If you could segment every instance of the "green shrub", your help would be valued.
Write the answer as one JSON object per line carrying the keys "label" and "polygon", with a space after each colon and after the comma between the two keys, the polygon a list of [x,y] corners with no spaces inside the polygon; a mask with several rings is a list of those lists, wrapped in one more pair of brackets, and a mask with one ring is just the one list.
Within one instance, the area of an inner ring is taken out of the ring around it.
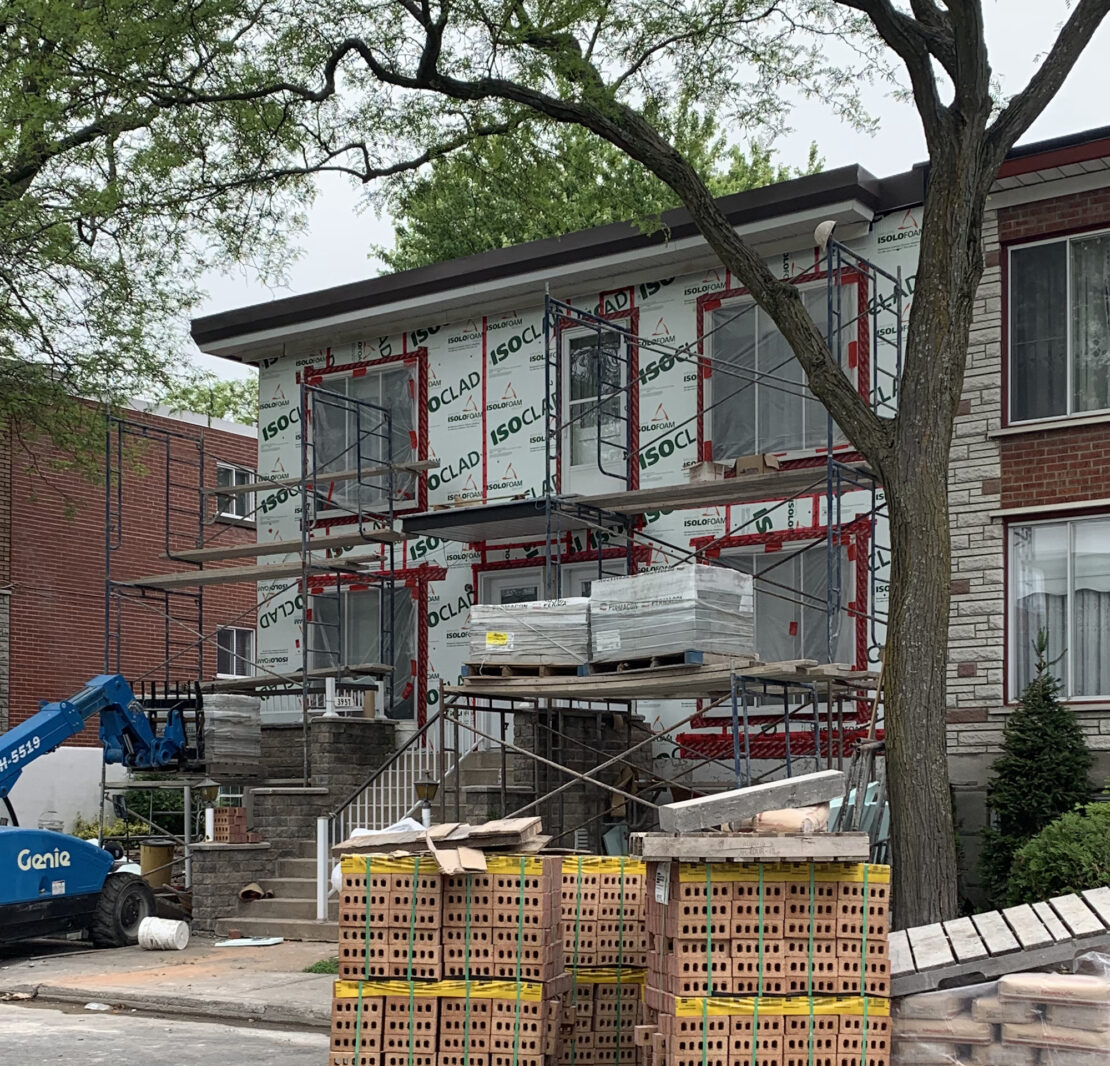
{"label": "green shrub", "polygon": [[1001,754],[992,767],[993,776],[987,788],[987,803],[994,819],[985,833],[980,868],[982,885],[993,905],[1001,905],[1006,898],[1010,870],[1016,851],[1058,817],[1091,799],[1088,773],[1093,761],[1074,712],[1056,699],[1061,684],[1049,671],[1051,664],[1045,659],[1048,635],[1042,630],[1036,638],[1037,674],[1023,692],[1021,701],[1006,723]]}
{"label": "green shrub", "polygon": [[1110,884],[1110,803],[1093,803],[1060,816],[1018,850],[1011,866],[1006,898],[1007,904],[1031,903],[1061,895]]}
{"label": "green shrub", "polygon": [[[105,838],[124,838],[128,836],[140,836],[147,833],[146,826],[136,821],[127,823],[111,815],[105,822]],[[95,817],[86,819],[78,812],[75,817],[73,825],[72,835],[85,840],[93,840],[99,837],[99,819]]]}
{"label": "green shrub", "polygon": [[304,968],[303,972],[308,973],[336,975],[339,973],[338,962],[338,957],[331,957],[319,961]]}

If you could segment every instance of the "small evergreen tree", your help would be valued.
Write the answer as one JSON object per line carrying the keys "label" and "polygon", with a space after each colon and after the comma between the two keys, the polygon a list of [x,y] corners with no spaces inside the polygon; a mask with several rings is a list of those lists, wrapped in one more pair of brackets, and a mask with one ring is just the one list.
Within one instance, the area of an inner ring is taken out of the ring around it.
{"label": "small evergreen tree", "polygon": [[1088,773],[1093,762],[1074,712],[1058,701],[1060,681],[1052,675],[1046,655],[1048,634],[1042,629],[1034,641],[1037,674],[1024,690],[1021,701],[1006,723],[1001,756],[994,762],[986,799],[994,821],[984,835],[984,847],[980,867],[983,886],[993,905],[1006,905],[1007,884],[1016,851],[1058,817],[1090,799]]}

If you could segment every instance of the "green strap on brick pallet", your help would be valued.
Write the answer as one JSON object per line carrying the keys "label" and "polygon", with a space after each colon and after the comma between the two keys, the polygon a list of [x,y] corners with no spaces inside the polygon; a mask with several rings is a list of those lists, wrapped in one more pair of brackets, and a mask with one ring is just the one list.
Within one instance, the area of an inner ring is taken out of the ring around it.
{"label": "green strap on brick pallet", "polygon": [[467,872],[466,877],[465,946],[464,950],[465,996],[464,1019],[464,1066],[469,1066],[471,1011],[471,983],[470,960],[471,925],[471,897],[472,875]]}
{"label": "green strap on brick pallet", "polygon": [[809,1033],[808,1050],[809,1066],[814,1066],[815,1050],[813,973],[815,929],[815,864],[811,861],[809,865],[809,911],[808,976],[809,1019]]}
{"label": "green strap on brick pallet", "polygon": [[868,887],[869,865],[866,861],[863,865],[862,900],[861,915],[862,921],[861,954],[860,993],[863,1002],[861,1042],[861,1066],[866,1066],[867,1053],[868,1009],[869,998],[867,994],[866,983],[868,920],[869,891]]}
{"label": "green strap on brick pallet", "polygon": [[417,903],[421,859],[418,854],[415,858],[410,914],[408,962],[407,967],[407,976],[409,991],[409,1066],[413,1066],[414,1057],[415,1025],[414,1011],[415,1003],[415,989],[412,970]]}
{"label": "green strap on brick pallet", "polygon": [[[517,940],[518,944],[517,959],[515,1027],[514,1042],[514,1066],[518,1066],[519,1058],[520,1034],[520,1012],[522,988],[521,974],[523,947],[524,913],[525,885],[527,859],[521,855],[520,862],[520,884]],[[541,1000],[541,1014],[543,1009]]]}
{"label": "green strap on brick pallet", "polygon": [[622,1001],[623,945],[624,914],[625,898],[625,856],[620,856],[620,903],[618,923],[618,955],[616,989],[617,1001],[616,1017],[617,1021],[616,1058],[616,1066],[620,1066]]}
{"label": "green strap on brick pallet", "polygon": [[754,1002],[751,1043],[751,1066],[755,1066],[757,1058],[759,1021],[759,1004],[763,994],[764,928],[765,900],[764,866],[761,862],[758,866],[759,875],[758,888],[758,911],[759,915],[757,969],[758,975],[757,996]]}

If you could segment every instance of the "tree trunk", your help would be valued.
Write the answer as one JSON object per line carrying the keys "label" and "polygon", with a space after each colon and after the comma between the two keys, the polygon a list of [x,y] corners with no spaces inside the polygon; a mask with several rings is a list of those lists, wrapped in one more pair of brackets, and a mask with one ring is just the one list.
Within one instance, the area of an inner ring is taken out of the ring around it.
{"label": "tree trunk", "polygon": [[900,929],[954,917],[957,911],[957,867],[946,752],[946,672],[950,568],[946,462],[940,470],[905,472],[907,479],[901,486],[886,483],[890,525],[891,595],[884,670],[887,785],[890,800],[892,864],[895,874],[893,897],[894,921]]}

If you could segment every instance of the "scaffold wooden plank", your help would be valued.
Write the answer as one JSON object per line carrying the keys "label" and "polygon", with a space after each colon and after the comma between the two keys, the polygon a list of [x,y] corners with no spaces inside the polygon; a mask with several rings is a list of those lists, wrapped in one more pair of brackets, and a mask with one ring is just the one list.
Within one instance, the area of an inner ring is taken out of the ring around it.
{"label": "scaffold wooden plank", "polygon": [[[286,554],[299,554],[302,547],[301,539],[286,540],[245,544],[212,545],[201,549],[179,551],[170,556],[161,557],[199,563],[214,560]],[[364,544],[397,543],[406,540],[402,533],[388,529],[367,529],[360,533],[347,533],[311,538],[308,543],[310,552],[353,547]]]}
{"label": "scaffold wooden plank", "polygon": [[[289,564],[263,565],[224,568],[199,571],[183,571],[118,580],[113,583],[122,586],[170,589],[184,587],[262,581],[300,576],[303,570],[300,561]],[[324,571],[344,573],[362,573],[366,568],[352,561],[329,560],[311,563],[310,569],[314,572]]]}
{"label": "scaffold wooden plank", "polygon": [[[327,485],[382,476],[390,471],[406,473],[418,473],[437,468],[441,460],[437,459],[419,460],[325,473],[318,471],[315,480],[317,486]],[[264,491],[300,486],[302,479],[297,477],[261,480],[234,486],[221,486],[202,490],[208,495],[235,496]],[[309,478],[309,485],[313,481]]]}

